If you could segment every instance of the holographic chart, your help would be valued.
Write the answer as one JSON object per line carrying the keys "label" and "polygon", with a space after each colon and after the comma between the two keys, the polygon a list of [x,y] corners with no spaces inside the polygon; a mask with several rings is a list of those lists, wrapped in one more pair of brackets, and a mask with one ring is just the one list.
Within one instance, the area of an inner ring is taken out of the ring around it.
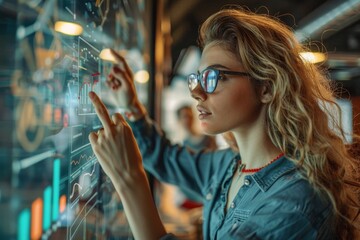
{"label": "holographic chart", "polygon": [[[0,239],[132,239],[132,235],[124,213],[121,202],[108,178],[102,171],[89,143],[88,134],[102,127],[88,96],[89,91],[94,91],[106,101],[109,94],[105,81],[113,62],[105,54],[110,47],[116,49],[126,58],[131,55],[137,57],[128,62],[133,71],[148,70],[149,39],[150,9],[149,3],[144,0],[131,1],[127,0],[95,0],[91,1],[61,0],[20,0],[16,1],[0,1],[1,14],[8,13],[2,17],[1,21],[7,21],[17,29],[7,30],[6,34],[14,33],[14,49],[6,51],[12,52],[14,61],[9,63],[6,72],[1,70],[10,84],[9,96],[0,99],[0,108],[9,127],[6,144],[1,145],[0,156],[4,173],[0,179],[0,210],[3,216],[0,221]],[[117,110],[108,101],[111,112]],[[143,84],[140,89],[148,89]],[[130,65],[135,61],[137,65]]]}

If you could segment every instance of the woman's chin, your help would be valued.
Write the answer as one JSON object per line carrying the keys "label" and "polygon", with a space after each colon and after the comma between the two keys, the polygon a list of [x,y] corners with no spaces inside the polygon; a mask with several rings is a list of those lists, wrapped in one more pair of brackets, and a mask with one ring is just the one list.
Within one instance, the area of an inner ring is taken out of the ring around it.
{"label": "woman's chin", "polygon": [[202,122],[201,124],[201,128],[203,133],[209,135],[215,135],[221,133],[223,132],[219,131],[219,129],[216,129],[210,126],[209,124],[205,123]]}

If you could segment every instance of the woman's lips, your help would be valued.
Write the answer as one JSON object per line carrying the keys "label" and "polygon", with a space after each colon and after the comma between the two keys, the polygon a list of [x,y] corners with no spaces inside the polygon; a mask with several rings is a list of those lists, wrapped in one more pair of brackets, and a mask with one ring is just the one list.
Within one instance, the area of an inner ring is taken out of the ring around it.
{"label": "woman's lips", "polygon": [[210,113],[208,110],[201,106],[197,106],[197,109],[199,113],[199,115],[198,115],[200,120],[202,120],[206,118],[211,115],[211,111]]}
{"label": "woman's lips", "polygon": [[207,117],[211,115],[212,114],[202,114],[200,113],[198,117],[200,119],[198,120],[203,120],[207,118]]}

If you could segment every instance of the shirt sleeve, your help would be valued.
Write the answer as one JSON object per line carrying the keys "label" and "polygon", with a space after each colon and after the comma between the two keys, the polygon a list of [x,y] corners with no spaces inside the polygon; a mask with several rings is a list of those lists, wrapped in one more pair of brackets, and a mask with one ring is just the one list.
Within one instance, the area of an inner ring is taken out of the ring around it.
{"label": "shirt sleeve", "polygon": [[[146,117],[135,122],[128,122],[132,129],[142,155],[144,168],[155,177],[161,181],[176,185],[191,192],[197,199],[202,199],[204,195],[203,190],[207,185],[215,171],[226,171],[227,168],[224,162],[227,158],[231,160],[231,156],[229,156],[229,150],[225,151],[226,150],[211,152],[203,151],[196,153],[178,144],[173,144],[167,139],[165,134],[153,121]],[[235,155],[233,151],[231,155]]]}

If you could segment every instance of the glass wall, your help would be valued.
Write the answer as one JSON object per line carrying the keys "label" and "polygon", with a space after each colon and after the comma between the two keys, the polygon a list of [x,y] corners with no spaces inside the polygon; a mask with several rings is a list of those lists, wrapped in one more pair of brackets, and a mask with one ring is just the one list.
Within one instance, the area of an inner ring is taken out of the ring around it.
{"label": "glass wall", "polygon": [[108,48],[114,48],[124,56],[135,74],[142,71],[136,85],[139,96],[145,105],[149,102],[148,91],[148,77],[150,56],[151,2],[143,0],[132,1],[124,0],[88,0],[84,1],[68,0],[0,0],[1,49],[0,64],[0,120],[1,128],[0,151],[0,210],[2,217],[0,221],[0,239],[126,239],[131,238],[131,233],[122,209],[121,201],[117,196],[110,181],[103,173],[91,148],[88,138],[89,133],[98,130],[101,126],[88,97],[89,90],[98,93],[110,108],[115,111],[114,105],[105,83],[113,60]]}

